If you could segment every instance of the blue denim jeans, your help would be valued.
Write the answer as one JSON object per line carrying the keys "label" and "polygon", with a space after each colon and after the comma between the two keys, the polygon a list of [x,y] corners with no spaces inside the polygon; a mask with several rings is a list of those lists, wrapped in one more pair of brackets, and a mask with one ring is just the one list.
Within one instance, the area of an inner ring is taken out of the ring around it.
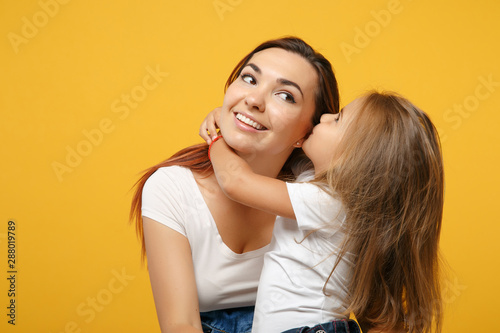
{"label": "blue denim jeans", "polygon": [[313,327],[301,327],[288,330],[282,333],[362,333],[356,321],[352,320],[335,320],[337,321],[326,322],[328,323],[319,324]]}
{"label": "blue denim jeans", "polygon": [[205,333],[249,333],[251,332],[254,313],[254,306],[250,306],[248,307],[226,309],[200,313],[203,331]]}

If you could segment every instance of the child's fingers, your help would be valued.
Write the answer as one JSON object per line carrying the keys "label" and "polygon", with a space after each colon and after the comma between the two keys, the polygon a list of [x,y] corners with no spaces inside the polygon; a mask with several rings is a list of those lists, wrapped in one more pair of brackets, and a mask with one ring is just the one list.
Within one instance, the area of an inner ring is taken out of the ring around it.
{"label": "child's fingers", "polygon": [[218,126],[217,123],[220,113],[220,109],[222,108],[218,107],[220,108],[216,108],[209,113],[205,118],[202,123],[199,129],[199,134],[209,145],[212,141],[214,137],[215,138],[218,134],[217,133]]}
{"label": "child's fingers", "polygon": [[211,113],[207,118],[207,129],[210,134],[211,139],[214,139],[217,135],[217,131],[218,127],[215,121],[213,113]]}
{"label": "child's fingers", "polygon": [[211,142],[211,137],[208,132],[209,132],[208,127],[207,118],[205,118],[201,125],[199,129],[199,134],[201,138],[207,142],[207,144],[210,144]]}
{"label": "child's fingers", "polygon": [[222,109],[222,107],[218,107],[214,109],[211,113],[213,115],[214,119],[215,125],[218,125],[218,122],[220,118],[220,114]]}

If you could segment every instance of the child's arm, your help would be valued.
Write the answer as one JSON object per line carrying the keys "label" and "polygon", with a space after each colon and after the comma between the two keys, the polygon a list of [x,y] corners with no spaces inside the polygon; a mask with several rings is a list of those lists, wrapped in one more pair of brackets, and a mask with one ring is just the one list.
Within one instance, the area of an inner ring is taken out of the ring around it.
{"label": "child's arm", "polygon": [[247,206],[285,217],[295,219],[295,216],[285,182],[277,179],[256,174],[245,161],[232,151],[222,138],[211,145],[210,152],[210,157],[217,180],[221,188],[228,197]]}

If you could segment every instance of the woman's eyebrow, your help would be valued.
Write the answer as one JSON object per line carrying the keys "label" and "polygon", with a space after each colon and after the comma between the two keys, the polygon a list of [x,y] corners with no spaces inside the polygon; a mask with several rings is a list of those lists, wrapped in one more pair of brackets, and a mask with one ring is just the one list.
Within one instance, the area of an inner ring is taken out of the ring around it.
{"label": "woman's eyebrow", "polygon": [[284,85],[289,85],[297,88],[303,97],[303,93],[299,85],[296,83],[292,81],[285,79],[280,78],[282,79],[277,79],[277,82]]}
{"label": "woman's eyebrow", "polygon": [[[302,96],[303,98],[303,93],[299,85],[296,83],[292,81],[282,78],[278,78],[277,81],[280,84],[285,85],[289,85],[294,87],[297,88]],[[253,63],[249,63],[244,67],[248,66],[252,68],[256,73],[261,74],[262,72],[260,68],[256,65]]]}
{"label": "woman's eyebrow", "polygon": [[261,72],[260,68],[256,65],[252,63],[249,63],[244,67],[248,66],[252,68],[256,73],[261,74]]}

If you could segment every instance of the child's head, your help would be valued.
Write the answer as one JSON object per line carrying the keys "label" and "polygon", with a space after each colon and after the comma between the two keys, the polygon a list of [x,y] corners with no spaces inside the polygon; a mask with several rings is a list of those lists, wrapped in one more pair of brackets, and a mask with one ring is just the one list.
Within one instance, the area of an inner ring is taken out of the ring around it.
{"label": "child's head", "polygon": [[[326,181],[345,207],[347,233],[346,246],[358,256],[351,286],[351,309],[359,319],[369,318],[372,322],[394,328],[406,320],[410,326],[420,332],[429,327],[434,320],[438,325],[441,311],[439,284],[437,279],[438,247],[443,208],[444,188],[444,175],[440,144],[436,129],[426,114],[403,97],[392,93],[370,92],[344,108],[339,122],[332,125],[331,141],[335,144],[322,143],[324,149],[330,148],[329,165],[324,171],[316,174],[318,180]],[[322,142],[314,138],[321,130],[321,122],[314,130],[309,143]],[[309,153],[308,145],[304,143],[304,152]],[[391,322],[381,323],[391,317]]]}
{"label": "child's head", "polygon": [[351,122],[361,107],[362,99],[360,98],[355,100],[343,108],[340,113],[333,114],[327,113],[322,115],[319,123],[313,129],[311,133],[304,142],[302,147],[304,152],[311,161],[314,167],[316,175],[324,174],[337,161],[340,154],[340,144]]}
{"label": "child's head", "polygon": [[429,169],[436,171],[441,169],[441,155],[439,139],[436,129],[426,114],[406,99],[394,93],[388,93],[370,92],[358,98],[343,108],[339,114],[324,114],[319,124],[315,126],[311,134],[303,145],[304,151],[313,163],[317,175],[325,176],[335,170],[336,175],[341,169],[346,169],[356,172],[363,172],[367,175],[382,177],[392,176],[391,183],[414,176]]}

